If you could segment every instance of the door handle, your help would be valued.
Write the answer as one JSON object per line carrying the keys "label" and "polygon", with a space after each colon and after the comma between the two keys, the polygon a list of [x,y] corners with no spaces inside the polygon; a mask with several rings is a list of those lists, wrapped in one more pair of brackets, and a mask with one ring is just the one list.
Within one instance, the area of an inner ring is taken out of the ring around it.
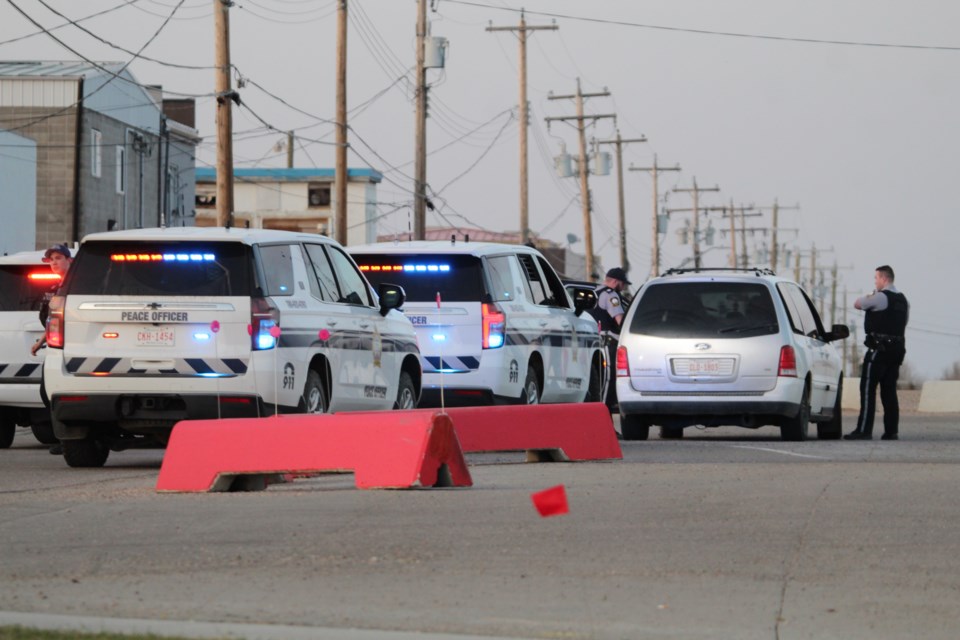
{"label": "door handle", "polygon": [[543,320],[539,321],[539,325],[542,327],[546,327],[549,323],[546,321],[541,321]]}
{"label": "door handle", "polygon": [[368,323],[362,323],[358,326],[362,329],[366,329],[370,327],[370,324]]}

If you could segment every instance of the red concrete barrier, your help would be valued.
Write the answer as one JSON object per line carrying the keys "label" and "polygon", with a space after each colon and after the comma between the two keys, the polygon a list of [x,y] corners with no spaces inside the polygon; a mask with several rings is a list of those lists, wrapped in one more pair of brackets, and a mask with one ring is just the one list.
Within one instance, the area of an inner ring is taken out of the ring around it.
{"label": "red concrete barrier", "polygon": [[189,492],[225,491],[233,489],[261,489],[270,483],[321,472],[353,472],[357,488],[400,488],[440,486],[472,486],[472,481],[450,418],[436,411],[394,411],[315,415],[286,415],[264,418],[181,421],[174,427],[162,464],[156,487],[158,491]]}
{"label": "red concrete barrier", "polygon": [[602,403],[578,403],[574,404],[512,405],[488,407],[458,407],[445,409],[452,419],[463,453],[526,450],[530,461],[560,461],[622,459],[622,453],[608,408]]}

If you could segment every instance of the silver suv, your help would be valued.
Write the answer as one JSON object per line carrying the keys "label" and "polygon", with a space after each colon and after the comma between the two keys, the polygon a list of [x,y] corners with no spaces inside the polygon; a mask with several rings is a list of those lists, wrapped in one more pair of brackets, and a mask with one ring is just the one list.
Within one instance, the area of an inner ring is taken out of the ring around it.
{"label": "silver suv", "polygon": [[626,439],[647,439],[650,425],[660,425],[662,438],[681,438],[684,427],[733,425],[756,428],[767,425],[780,426],[782,440],[805,441],[810,421],[816,423],[819,439],[836,439],[841,436],[842,360],[832,343],[850,335],[846,325],[835,325],[827,332],[812,301],[799,285],[766,269],[732,270],[672,270],[646,283],[637,295],[624,320],[617,357],[617,387],[621,417],[622,436]]}

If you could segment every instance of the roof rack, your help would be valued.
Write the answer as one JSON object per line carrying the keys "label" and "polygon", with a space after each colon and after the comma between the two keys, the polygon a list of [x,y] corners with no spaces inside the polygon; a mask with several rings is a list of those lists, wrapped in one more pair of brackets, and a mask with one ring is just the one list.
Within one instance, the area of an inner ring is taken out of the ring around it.
{"label": "roof rack", "polygon": [[675,275],[689,273],[716,272],[743,272],[752,273],[759,277],[765,275],[776,276],[775,272],[770,267],[749,267],[743,268],[721,267],[703,267],[695,268],[670,268],[661,275]]}

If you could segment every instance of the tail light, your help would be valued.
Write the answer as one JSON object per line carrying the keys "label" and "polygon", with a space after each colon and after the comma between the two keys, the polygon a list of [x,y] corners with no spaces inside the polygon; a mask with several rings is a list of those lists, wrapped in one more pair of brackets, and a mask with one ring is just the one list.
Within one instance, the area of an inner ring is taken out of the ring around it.
{"label": "tail light", "polygon": [[629,368],[628,355],[626,347],[621,346],[617,348],[616,359],[616,377],[629,377]]}
{"label": "tail light", "polygon": [[492,349],[501,347],[504,343],[505,331],[505,315],[497,304],[493,303],[482,303],[482,347],[485,349]]}
{"label": "tail light", "polygon": [[47,321],[45,339],[48,347],[62,349],[64,345],[64,308],[65,298],[62,296],[53,296],[50,301],[49,308],[49,313]]}
{"label": "tail light", "polygon": [[778,373],[778,377],[797,377],[797,367],[795,350],[790,346],[783,346],[781,349],[779,362]]}
{"label": "tail light", "polygon": [[275,327],[279,327],[280,321],[280,311],[265,298],[253,297],[251,301],[251,334],[253,350],[268,350],[276,347],[278,340],[271,331]]}

